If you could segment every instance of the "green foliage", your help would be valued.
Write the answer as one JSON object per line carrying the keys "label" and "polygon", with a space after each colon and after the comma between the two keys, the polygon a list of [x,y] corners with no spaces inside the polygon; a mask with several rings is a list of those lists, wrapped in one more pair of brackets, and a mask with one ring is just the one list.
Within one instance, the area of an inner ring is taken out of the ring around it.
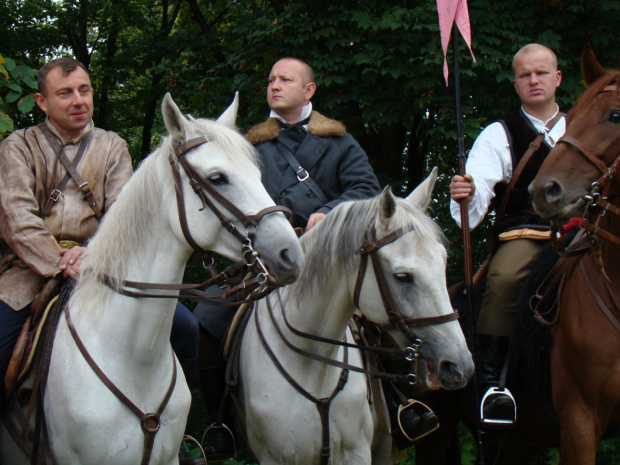
{"label": "green foliage", "polygon": [[10,112],[15,110],[15,106],[19,112],[24,115],[32,111],[35,104],[34,93],[37,88],[35,74],[35,70],[10,58],[0,55],[0,140],[13,131],[14,127],[13,120],[10,115]]}
{"label": "green foliage", "polygon": [[[72,54],[88,66],[95,91],[95,121],[98,126],[117,132],[126,139],[136,163],[158,143],[165,130],[158,112],[162,97],[168,90],[184,112],[214,118],[228,106],[237,90],[241,97],[238,125],[243,131],[265,118],[269,112],[265,100],[266,77],[273,62],[281,56],[299,56],[314,67],[318,89],[314,102],[316,110],[344,122],[350,132],[365,148],[382,185],[390,184],[398,194],[407,194],[436,166],[441,170],[431,209],[451,244],[447,275],[450,284],[462,279],[462,256],[459,230],[449,213],[448,185],[457,168],[456,122],[452,49],[449,53],[450,86],[446,88],[435,0],[344,0],[340,1],[224,0],[40,0],[36,2],[0,2],[0,29],[3,33],[0,53],[14,59],[15,67],[0,65],[0,133],[32,124],[41,116],[32,113],[31,86],[19,76],[35,77],[24,72],[12,74],[22,65],[36,69],[50,57]],[[601,63],[607,67],[617,66],[620,2],[613,0],[586,2],[582,0],[471,0],[469,4],[475,64],[461,38],[458,42],[463,130],[466,152],[482,128],[519,103],[512,86],[511,57],[521,46],[536,40],[556,50],[564,79],[557,95],[560,106],[567,111],[582,91],[579,57],[584,44],[590,40]],[[476,265],[483,261],[492,213],[485,222],[472,232],[473,255]],[[613,443],[601,453],[616,454]]]}

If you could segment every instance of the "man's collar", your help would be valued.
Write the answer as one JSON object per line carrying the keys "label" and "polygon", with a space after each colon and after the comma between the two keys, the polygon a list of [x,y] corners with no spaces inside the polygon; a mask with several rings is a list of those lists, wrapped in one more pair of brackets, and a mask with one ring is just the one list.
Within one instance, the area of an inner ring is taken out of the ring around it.
{"label": "man's collar", "polygon": [[94,122],[91,120],[85,127],[80,135],[74,139],[68,140],[63,136],[60,132],[50,121],[48,116],[46,116],[45,122],[55,136],[61,141],[62,145],[75,144],[81,141],[85,136],[91,132],[94,127]]}
{"label": "man's collar", "polygon": [[[302,121],[308,118],[310,115],[312,111],[312,103],[310,102],[302,108],[298,121]],[[284,123],[287,123],[278,113],[273,110],[272,109],[269,116],[275,118]]]}
{"label": "man's collar", "polygon": [[556,110],[553,115],[545,121],[543,121],[540,119],[530,114],[521,106],[521,109],[524,114],[534,123],[539,122],[542,126],[546,126],[546,124],[554,118],[555,118],[559,111],[559,107],[557,103],[556,102],[555,107]]}

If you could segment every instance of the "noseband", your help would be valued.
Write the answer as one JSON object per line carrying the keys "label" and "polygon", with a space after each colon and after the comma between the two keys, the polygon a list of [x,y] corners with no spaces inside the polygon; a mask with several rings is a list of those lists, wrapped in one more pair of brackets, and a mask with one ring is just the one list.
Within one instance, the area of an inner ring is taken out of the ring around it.
{"label": "noseband", "polygon": [[384,274],[379,261],[377,250],[395,241],[405,234],[415,229],[413,225],[404,226],[387,235],[380,240],[376,240],[376,231],[373,224],[370,233],[372,242],[362,245],[357,251],[361,256],[360,263],[354,293],[354,304],[360,309],[359,301],[361,290],[367,267],[368,255],[370,257],[382,300],[388,317],[389,323],[379,326],[386,329],[397,328],[413,344],[419,346],[422,341],[414,335],[410,329],[412,327],[419,327],[445,323],[458,319],[458,312],[454,311],[450,313],[431,317],[411,318],[404,318],[395,304]]}

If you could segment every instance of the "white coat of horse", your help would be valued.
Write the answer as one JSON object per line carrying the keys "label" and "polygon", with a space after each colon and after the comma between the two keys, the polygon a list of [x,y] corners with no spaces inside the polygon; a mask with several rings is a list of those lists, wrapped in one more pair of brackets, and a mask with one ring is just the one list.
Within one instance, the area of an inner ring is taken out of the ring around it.
{"label": "white coat of horse", "polygon": [[[111,208],[88,247],[88,255],[82,266],[81,277],[69,303],[70,315],[76,330],[91,356],[103,372],[136,407],[146,413],[156,412],[170,387],[174,365],[178,376],[169,400],[162,413],[149,461],[150,465],[175,464],[192,398],[169,341],[176,301],[172,299],[137,298],[122,295],[102,282],[102,276],[107,275],[113,280],[181,284],[186,263],[192,252],[180,226],[170,156],[177,163],[175,149],[192,139],[203,136],[209,141],[187,150],[183,156],[199,176],[246,215],[253,215],[274,204],[262,185],[254,149],[234,128],[238,104],[236,99],[217,121],[185,117],[167,94],[162,103],[162,112],[169,134],[157,150],[142,163]],[[55,464],[95,464],[136,465],[143,462],[145,437],[139,418],[108,389],[85,361],[69,331],[65,317],[61,315],[56,334],[44,403],[52,456]],[[263,217],[256,230],[254,246],[275,278],[282,283],[290,283],[298,277],[303,263],[303,254],[296,235],[283,214],[276,212]],[[181,180],[188,226],[191,236],[200,247],[234,260],[241,260],[241,243],[220,225],[220,221],[202,202],[189,184],[187,174],[181,169]],[[0,431],[0,462],[4,465],[31,463],[12,443],[5,429]],[[241,232],[246,227],[227,212],[228,216]]]}
{"label": "white coat of horse", "polygon": [[[301,239],[307,263],[299,280],[258,302],[244,334],[241,351],[240,398],[244,409],[249,444],[261,464],[319,465],[322,445],[322,426],[317,406],[293,387],[278,368],[276,363],[304,390],[316,399],[333,397],[329,411],[329,444],[332,464],[352,464],[391,463],[390,442],[377,434],[369,402],[365,375],[351,371],[342,391],[335,393],[343,370],[306,357],[289,348],[270,319],[267,303],[271,305],[278,326],[288,341],[305,351],[342,362],[344,348],[300,337],[287,328],[282,312],[296,330],[336,340],[353,342],[347,325],[355,311],[354,294],[360,260],[359,248],[369,242],[369,231],[374,224],[378,240],[405,226],[404,234],[378,251],[379,261],[396,306],[405,318],[420,317],[441,317],[453,312],[447,291],[445,273],[447,255],[439,227],[424,213],[430,202],[437,169],[406,199],[396,198],[388,188],[377,198],[341,204]],[[454,389],[464,386],[473,372],[473,363],[458,321],[449,322],[410,329],[421,340],[418,379],[428,387]],[[387,317],[372,267],[369,260],[359,299],[361,312],[374,323],[387,323]],[[355,349],[348,349],[348,363],[361,367],[360,353]],[[411,343],[396,330],[390,330],[403,347]],[[262,336],[278,362],[268,354],[261,340]]]}

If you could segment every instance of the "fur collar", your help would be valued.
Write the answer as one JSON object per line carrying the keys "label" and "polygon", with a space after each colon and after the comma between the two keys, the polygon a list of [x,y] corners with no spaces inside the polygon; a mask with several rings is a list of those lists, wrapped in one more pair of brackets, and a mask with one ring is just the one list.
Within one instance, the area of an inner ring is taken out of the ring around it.
{"label": "fur collar", "polygon": [[[341,137],[346,133],[346,128],[343,123],[326,117],[313,110],[307,128],[308,132],[319,137]],[[270,117],[266,121],[251,128],[246,135],[246,139],[254,145],[275,139],[281,131],[277,118]]]}

